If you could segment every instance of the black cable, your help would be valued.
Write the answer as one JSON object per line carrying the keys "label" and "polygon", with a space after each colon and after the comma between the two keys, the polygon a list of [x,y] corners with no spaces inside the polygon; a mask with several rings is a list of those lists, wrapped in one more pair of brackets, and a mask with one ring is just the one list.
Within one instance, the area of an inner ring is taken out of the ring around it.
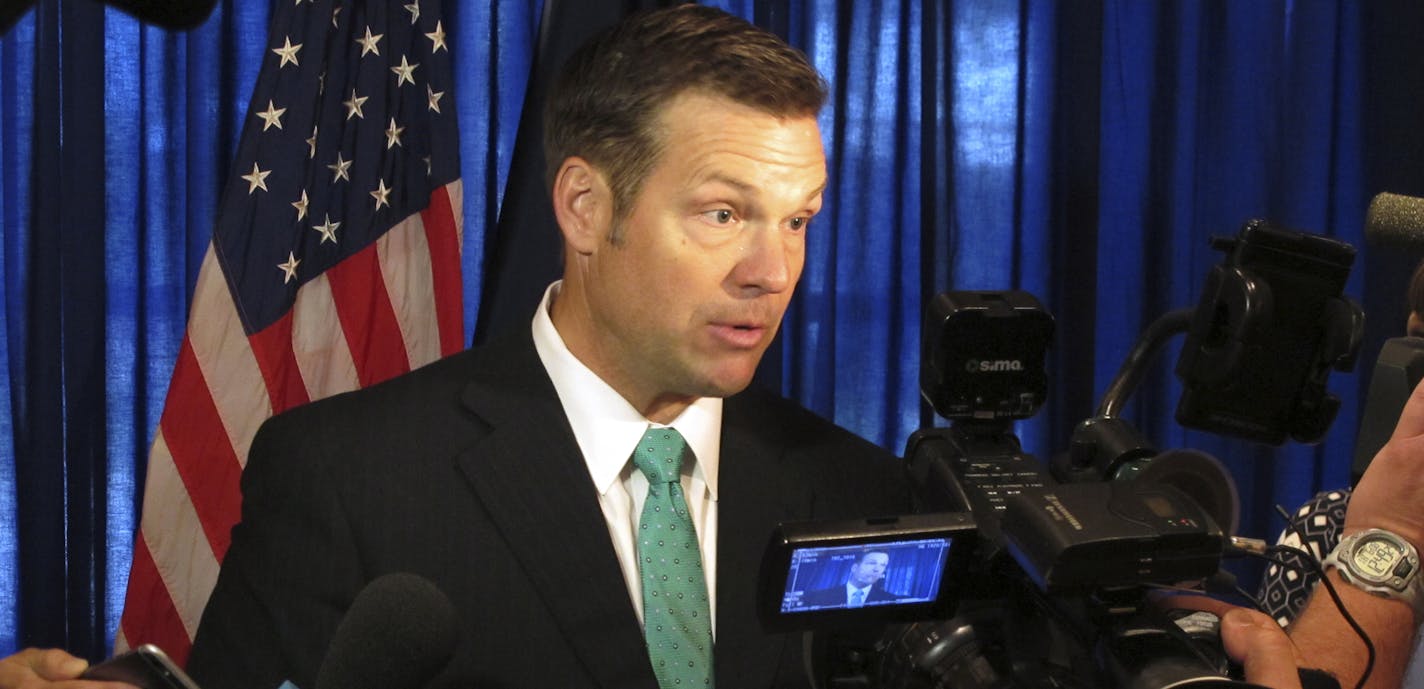
{"label": "black cable", "polygon": [[1238,585],[1239,586],[1235,586],[1235,592],[1245,600],[1251,603],[1252,607],[1259,610],[1263,607],[1261,601],[1257,598],[1254,595]]}
{"label": "black cable", "polygon": [[[1276,565],[1296,570],[1307,569],[1318,577],[1341,615],[1363,642],[1367,650],[1366,664],[1361,676],[1356,685],[1356,689],[1363,689],[1372,672],[1376,656],[1374,645],[1366,632],[1347,610],[1334,585],[1314,557],[1304,550],[1290,546],[1277,544],[1268,548],[1266,554],[1258,555],[1250,553]],[[1295,555],[1299,563],[1291,563],[1282,558],[1271,556],[1278,553]]]}

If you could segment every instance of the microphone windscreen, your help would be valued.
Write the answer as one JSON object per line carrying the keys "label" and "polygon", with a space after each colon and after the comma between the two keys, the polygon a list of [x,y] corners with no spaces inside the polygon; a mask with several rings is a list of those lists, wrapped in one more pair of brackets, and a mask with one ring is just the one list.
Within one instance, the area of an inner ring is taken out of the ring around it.
{"label": "microphone windscreen", "polygon": [[1189,497],[1213,519],[1226,535],[1236,534],[1239,524],[1240,501],[1236,485],[1230,473],[1222,463],[1210,454],[1191,449],[1174,449],[1164,451],[1155,456],[1135,478],[1137,482],[1150,485],[1165,485],[1173,487]]}
{"label": "microphone windscreen", "polygon": [[104,0],[105,3],[130,15],[141,21],[172,30],[188,30],[201,25],[211,13],[218,0]]}
{"label": "microphone windscreen", "polygon": [[1367,212],[1365,227],[1366,240],[1373,245],[1420,251],[1424,251],[1424,198],[1413,197],[1385,192],[1376,195],[1372,200]]}
{"label": "microphone windscreen", "polygon": [[315,689],[418,689],[425,686],[450,661],[458,636],[456,616],[450,601],[433,583],[415,574],[395,573],[381,576],[369,583],[357,596],[336,631],[317,675]]}

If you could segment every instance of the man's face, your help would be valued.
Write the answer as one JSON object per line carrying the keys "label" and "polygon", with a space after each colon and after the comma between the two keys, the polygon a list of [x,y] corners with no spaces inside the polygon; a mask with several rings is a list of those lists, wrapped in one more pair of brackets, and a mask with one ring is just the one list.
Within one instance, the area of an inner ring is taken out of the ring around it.
{"label": "man's face", "polygon": [[862,588],[872,585],[882,578],[888,565],[889,558],[887,553],[873,552],[865,554],[857,564],[852,567],[850,577],[852,584],[858,588]]}
{"label": "man's face", "polygon": [[664,148],[620,225],[617,244],[607,238],[614,228],[610,221],[596,245],[574,260],[584,303],[567,304],[583,322],[574,337],[564,334],[572,352],[647,416],[658,417],[660,410],[680,411],[693,397],[730,395],[744,389],[776,332],[804,264],[806,223],[820,208],[826,173],[820,134],[814,117],[779,119],[722,98],[690,93],[678,96],[664,108],[661,119]]}

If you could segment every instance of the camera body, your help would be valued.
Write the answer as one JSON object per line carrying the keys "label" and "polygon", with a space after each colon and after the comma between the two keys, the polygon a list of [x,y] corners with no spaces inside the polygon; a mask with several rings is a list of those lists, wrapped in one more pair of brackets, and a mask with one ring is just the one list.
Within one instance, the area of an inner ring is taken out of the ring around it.
{"label": "camera body", "polygon": [[[1213,457],[1189,449],[1159,453],[1113,411],[1140,378],[1140,368],[1166,335],[1189,333],[1176,369],[1185,386],[1176,417],[1185,425],[1264,442],[1320,439],[1339,404],[1324,388],[1328,370],[1352,368],[1362,329],[1361,309],[1341,294],[1355,251],[1347,244],[1250,221],[1234,239],[1213,241],[1227,256],[1212,272],[1198,307],[1168,314],[1147,330],[1095,415],[1076,429],[1066,464],[1056,460],[1052,470],[1023,450],[1012,423],[1033,415],[1047,396],[1045,361],[1055,322],[1027,292],[946,292],[935,297],[926,307],[921,349],[921,394],[949,426],[922,429],[910,436],[905,465],[916,493],[917,514],[856,522],[784,525],[771,539],[760,580],[762,621],[770,630],[811,629],[807,642],[814,685],[832,688],[1014,689],[1040,687],[1198,688],[1256,686],[1237,680],[1215,634],[1181,623],[1147,600],[1152,587],[1200,587],[1217,573],[1235,521],[1236,494],[1229,475]],[[899,565],[899,589],[874,604],[844,603],[866,572],[888,580]],[[828,587],[837,604],[812,592]]]}
{"label": "camera body", "polygon": [[[1169,486],[1116,482],[1058,483],[1037,459],[1023,452],[1011,424],[1036,412],[1046,395],[1045,362],[1054,322],[1033,296],[1022,292],[954,292],[939,295],[927,309],[921,380],[924,396],[952,425],[919,430],[910,438],[905,456],[920,513],[853,522],[785,524],[773,535],[763,562],[759,603],[764,627],[777,630],[810,629],[819,687],[956,687],[1129,686],[1124,676],[1150,671],[1127,669],[1146,638],[1158,646],[1150,673],[1177,681],[1205,677],[1224,682],[1225,657],[1198,644],[1145,603],[1144,585],[1199,581],[1217,571],[1226,536],[1193,500]],[[845,587],[848,569],[861,552],[887,552],[886,579],[935,581],[933,589],[888,584],[896,600],[857,608],[809,604],[824,587]],[[844,560],[829,575],[818,572],[839,554]],[[866,632],[905,622],[880,636]]]}

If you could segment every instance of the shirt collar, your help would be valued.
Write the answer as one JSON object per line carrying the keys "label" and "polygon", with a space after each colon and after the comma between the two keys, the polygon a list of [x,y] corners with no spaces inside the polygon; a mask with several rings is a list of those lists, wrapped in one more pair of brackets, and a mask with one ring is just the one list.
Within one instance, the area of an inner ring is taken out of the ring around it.
{"label": "shirt collar", "polygon": [[[548,287],[532,321],[532,334],[537,353],[552,381],[586,462],[596,489],[602,494],[619,478],[633,451],[651,422],[570,352],[551,320],[550,309],[562,283],[557,280]],[[696,400],[670,424],[681,433],[696,457],[692,472],[705,483],[712,500],[717,500],[717,478],[720,450],[720,432],[723,402],[721,398],[703,397]]]}

